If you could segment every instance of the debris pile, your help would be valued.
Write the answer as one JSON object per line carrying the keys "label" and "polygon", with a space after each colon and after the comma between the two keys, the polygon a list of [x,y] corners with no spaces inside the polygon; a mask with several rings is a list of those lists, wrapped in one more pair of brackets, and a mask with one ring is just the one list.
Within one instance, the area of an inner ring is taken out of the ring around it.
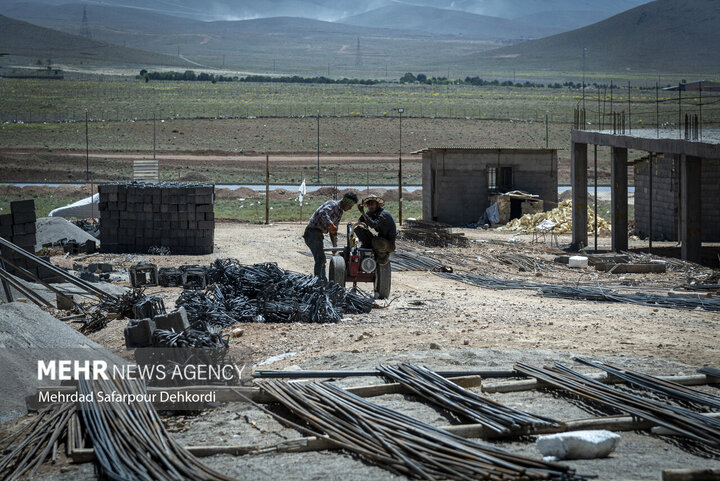
{"label": "debris pile", "polygon": [[450,225],[429,221],[408,219],[399,234],[400,238],[416,242],[429,247],[442,247],[455,246],[464,247],[469,244],[469,240],[461,233],[453,233]]}
{"label": "debris pile", "polygon": [[36,234],[35,249],[39,251],[43,247],[49,247],[60,246],[67,250],[64,252],[70,252],[71,248],[69,246],[74,244],[78,246],[78,250],[82,250],[87,253],[93,253],[98,241],[98,239],[76,225],[65,219],[60,217],[43,217],[36,220]]}
{"label": "debris pile", "polygon": [[238,322],[340,322],[344,314],[365,313],[370,311],[374,301],[351,292],[346,292],[343,287],[331,281],[280,269],[275,263],[269,263],[246,266],[233,259],[218,259],[208,268],[207,277],[211,285],[204,290],[184,290],[175,304],[186,308],[191,324],[199,321],[216,326],[228,326]]}
{"label": "debris pile", "polygon": [[[533,214],[527,214],[511,221],[507,224],[497,229],[502,231],[525,232],[533,231],[544,221],[549,221],[556,224],[549,232],[560,234],[572,233],[572,200],[561,201],[558,207],[550,211]],[[588,207],[587,218],[587,225],[588,233],[594,232],[595,216],[594,211]],[[601,217],[598,217],[598,231],[611,231],[611,225]]]}

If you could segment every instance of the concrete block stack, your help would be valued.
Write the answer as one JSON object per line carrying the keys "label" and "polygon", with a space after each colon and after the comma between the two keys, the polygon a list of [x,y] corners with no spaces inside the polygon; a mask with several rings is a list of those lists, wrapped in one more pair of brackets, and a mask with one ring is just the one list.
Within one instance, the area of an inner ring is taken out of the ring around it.
{"label": "concrete block stack", "polygon": [[[11,202],[10,207],[11,213],[0,215],[0,236],[16,245],[24,250],[34,254],[36,242],[36,217],[34,199]],[[21,271],[8,264],[14,264],[19,268],[25,269],[35,276],[45,280],[53,280],[56,275],[15,254],[3,252],[3,254],[8,260],[7,271],[25,280],[36,280]]]}
{"label": "concrete block stack", "polygon": [[151,247],[168,247],[172,254],[189,254],[200,255],[213,253],[214,239],[214,186],[209,184],[160,183],[145,183],[132,182],[99,185],[99,205],[101,224],[101,252],[116,253],[147,253]]}

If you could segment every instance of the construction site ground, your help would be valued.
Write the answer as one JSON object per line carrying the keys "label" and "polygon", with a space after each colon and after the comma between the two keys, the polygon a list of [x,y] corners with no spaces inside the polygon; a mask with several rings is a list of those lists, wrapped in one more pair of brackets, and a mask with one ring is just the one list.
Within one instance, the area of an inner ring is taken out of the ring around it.
{"label": "construction site ground", "polygon": [[[248,352],[253,363],[267,369],[369,369],[380,363],[414,362],[435,369],[510,369],[517,360],[540,366],[559,361],[577,367],[572,358],[579,355],[650,373],[669,375],[692,374],[702,365],[720,366],[720,352],[717,341],[718,313],[661,308],[627,304],[545,298],[533,290],[491,290],[451,280],[427,271],[392,272],[392,297],[368,314],[349,316],[339,324],[237,324],[225,330],[236,334],[230,338],[231,353],[243,358]],[[603,285],[662,294],[710,274],[711,270],[688,264],[674,267],[664,274],[606,274],[591,269],[576,270],[552,261],[562,251],[545,243],[532,243],[532,236],[507,232],[460,229],[471,241],[468,247],[431,248],[401,240],[397,246],[441,260],[459,272],[475,273],[509,279],[569,285]],[[127,268],[140,261],[150,261],[161,267],[208,263],[217,258],[235,258],[244,263],[277,262],[281,268],[311,273],[313,262],[301,237],[304,224],[286,223],[266,226],[218,222],[215,233],[215,254],[204,256],[98,255],[91,262],[112,262],[116,268]],[[236,456],[220,455],[202,460],[219,471],[243,480],[276,479],[397,479],[392,474],[341,451]],[[253,406],[232,402],[197,414],[166,417],[168,429],[186,445],[271,445],[301,436],[296,430],[286,428]],[[609,480],[658,480],[662,469],[720,467],[719,458],[707,459],[670,439],[638,432],[624,432],[618,450],[608,459],[566,462],[581,472]],[[566,399],[542,390],[490,396],[498,402],[562,420],[593,417]],[[409,396],[387,395],[371,400],[436,425],[452,424],[449,418]],[[44,479],[94,479],[92,464],[65,464],[61,458],[58,464],[44,467]],[[94,341],[110,349],[124,350],[123,330],[128,320],[112,320],[104,330],[88,335]],[[495,443],[518,453],[540,457],[532,441]],[[151,287],[145,293],[161,296],[171,309],[182,289]],[[341,379],[340,385],[378,384],[381,378]],[[535,267],[529,270],[505,263],[515,258],[532,259]],[[53,263],[70,267],[74,259],[54,255]],[[23,419],[0,426],[0,438],[5,433]],[[609,248],[610,237],[599,238],[599,249]],[[647,243],[631,239],[631,248],[645,247]],[[569,243],[569,236],[558,236],[560,245]],[[700,387],[717,394],[716,388]],[[676,244],[659,244],[670,249]]]}

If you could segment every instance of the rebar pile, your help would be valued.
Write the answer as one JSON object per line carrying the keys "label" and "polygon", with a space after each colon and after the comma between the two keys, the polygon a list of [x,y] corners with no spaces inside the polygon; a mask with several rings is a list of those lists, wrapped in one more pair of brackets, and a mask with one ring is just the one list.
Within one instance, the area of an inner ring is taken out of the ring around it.
{"label": "rebar pile", "polygon": [[541,480],[581,480],[571,468],[558,464],[534,460],[497,448],[466,439],[399,413],[372,403],[330,384],[309,383],[305,384],[276,381],[265,381],[260,384],[261,388],[313,428],[308,429],[273,415],[285,423],[313,435],[329,438],[332,442],[393,473],[419,479]]}
{"label": "rebar pile", "polygon": [[431,403],[455,414],[465,421],[478,423],[499,434],[515,432],[520,432],[528,428],[559,425],[558,421],[548,418],[513,409],[476,394],[464,388],[426,368],[404,363],[396,367],[380,365],[377,369],[388,378],[405,386],[413,392]]}
{"label": "rebar pile", "polygon": [[520,362],[515,365],[515,370],[549,384],[553,387],[562,389],[587,400],[617,411],[644,419],[701,443],[716,447],[720,445],[720,419],[712,418],[696,412],[646,397],[626,392],[607,385],[579,373],[555,361],[554,367],[550,369],[536,368]]}
{"label": "rebar pile", "polygon": [[441,262],[427,256],[403,250],[397,250],[391,254],[391,266],[393,271],[452,271],[452,269]]}
{"label": "rebar pile", "polygon": [[656,307],[692,310],[699,308],[708,311],[720,312],[720,299],[709,299],[685,297],[672,297],[646,293],[621,294],[610,291],[606,289],[591,287],[579,287],[552,285],[542,285],[541,290],[543,295],[547,297],[601,301],[617,302]]}
{"label": "rebar pile", "polygon": [[204,348],[226,350],[229,348],[229,341],[222,336],[222,328],[215,326],[196,324],[191,328],[177,333],[171,330],[156,329],[153,333],[152,342],[154,347]]}
{"label": "rebar pile", "polygon": [[670,381],[663,380],[653,376],[638,372],[629,370],[625,370],[603,363],[594,362],[581,358],[577,357],[573,360],[604,371],[611,375],[621,379],[631,385],[654,393],[679,403],[686,405],[695,407],[704,406],[708,408],[720,409],[720,396],[710,394]]}
{"label": "rebar pile", "polygon": [[192,323],[198,321],[217,326],[228,326],[237,322],[339,322],[345,314],[366,313],[372,309],[374,301],[351,292],[346,292],[343,287],[334,282],[312,276],[283,270],[273,263],[269,263],[246,266],[233,259],[218,259],[211,266],[206,276],[212,284],[204,291],[184,291],[176,302],[176,306],[184,306]]}
{"label": "rebar pile", "polygon": [[[113,381],[79,381],[78,392],[82,395],[95,394],[90,401],[80,403],[80,411],[95,453],[99,477],[105,479],[124,481],[154,481],[167,480],[228,481],[232,479],[208,468],[170,437],[152,404],[146,398],[147,392],[142,382],[118,379]],[[98,402],[98,391],[136,397],[137,401],[119,402]]]}
{"label": "rebar pile", "polygon": [[453,233],[450,225],[435,222],[419,220],[407,220],[399,233],[400,238],[416,242],[426,246],[435,247],[445,247],[452,246],[465,247],[469,244],[469,240],[462,234]]}
{"label": "rebar pile", "polygon": [[67,435],[67,426],[69,421],[76,409],[75,404],[53,404],[40,411],[33,421],[0,442],[1,452],[6,453],[0,460],[0,478],[6,481],[18,480],[25,475],[31,479],[39,467],[48,459],[55,461],[58,449],[58,444],[64,440]]}
{"label": "rebar pile", "polygon": [[477,259],[503,264],[514,268],[521,272],[539,272],[548,270],[548,263],[540,259],[517,253],[510,254],[496,253],[484,253]]}

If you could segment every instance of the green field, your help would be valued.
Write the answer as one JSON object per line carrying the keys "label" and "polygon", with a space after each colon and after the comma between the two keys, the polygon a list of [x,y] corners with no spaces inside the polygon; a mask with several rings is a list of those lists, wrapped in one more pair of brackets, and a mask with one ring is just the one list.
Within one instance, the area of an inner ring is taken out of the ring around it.
{"label": "green field", "polygon": [[[263,197],[250,199],[223,199],[215,201],[215,214],[218,219],[234,220],[253,223],[265,223],[265,202]],[[299,221],[306,222],[317,207],[327,200],[322,198],[306,198],[301,211],[299,203],[295,200],[270,200],[270,222]],[[50,194],[28,196],[27,194],[0,194],[0,214],[9,213],[11,201],[34,198],[37,217],[46,217],[51,210],[79,200],[78,196],[68,197]],[[413,217],[418,218],[422,217],[422,201],[403,201],[403,219]],[[398,202],[387,201],[386,208],[397,220],[398,212]],[[358,211],[353,211],[350,218],[354,218]]]}
{"label": "green field", "polygon": [[[147,83],[137,80],[50,81],[5,79],[0,84],[0,122],[35,122],[84,121],[86,108],[91,121],[112,121],[159,118],[216,118],[303,117],[320,115],[324,117],[395,117],[397,107],[405,108],[404,117],[433,117],[544,121],[546,111],[551,122],[572,122],[574,108],[582,104],[582,91],[577,89],[529,88],[490,86],[450,85],[446,86],[389,84],[369,86],[347,85],[253,83],[165,82],[155,81]],[[625,110],[628,98],[627,86],[615,88],[611,100],[610,92],[586,91],[587,122],[598,123],[598,94],[601,101],[599,109],[609,114],[611,101],[616,111]],[[638,115],[632,122],[645,125],[655,125],[655,91],[653,80],[649,90],[633,89],[630,93]],[[678,94],[661,91],[660,122],[676,121],[677,102],[672,102]],[[706,112],[707,121],[717,121],[718,109],[709,107]],[[694,103],[686,101],[685,110],[691,109]]]}

